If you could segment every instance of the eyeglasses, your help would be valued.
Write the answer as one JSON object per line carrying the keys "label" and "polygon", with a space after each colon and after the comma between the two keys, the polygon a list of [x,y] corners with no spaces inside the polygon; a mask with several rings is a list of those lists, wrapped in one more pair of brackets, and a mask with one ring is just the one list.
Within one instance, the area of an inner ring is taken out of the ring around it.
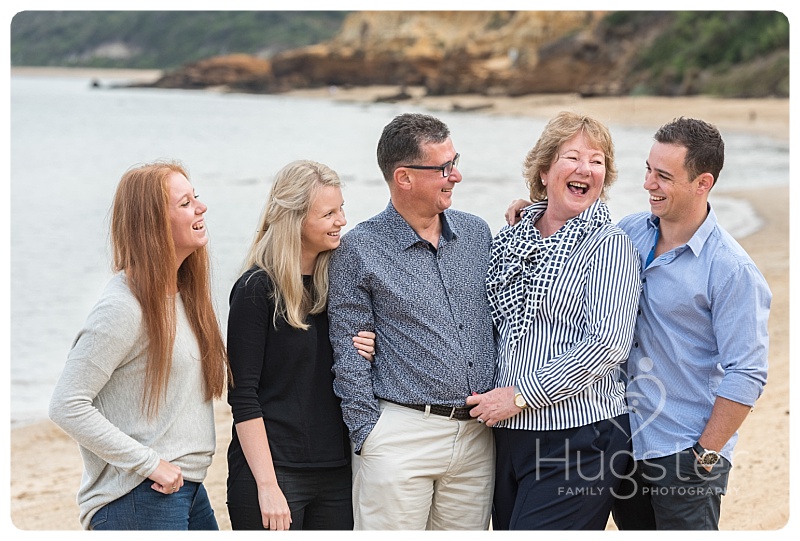
{"label": "eyeglasses", "polygon": [[439,170],[442,172],[442,176],[445,178],[449,177],[452,173],[453,169],[457,167],[461,155],[457,153],[453,159],[440,166],[405,165],[400,167],[422,170]]}

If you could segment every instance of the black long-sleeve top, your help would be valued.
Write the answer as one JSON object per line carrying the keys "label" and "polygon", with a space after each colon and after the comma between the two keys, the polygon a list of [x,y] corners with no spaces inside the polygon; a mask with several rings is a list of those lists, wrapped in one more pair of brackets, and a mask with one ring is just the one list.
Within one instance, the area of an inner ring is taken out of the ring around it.
{"label": "black long-sleeve top", "polygon": [[[333,392],[332,351],[329,339],[327,312],[307,317],[308,331],[291,327],[282,317],[277,318],[277,329],[273,323],[274,301],[272,297],[273,283],[265,272],[254,267],[241,276],[232,288],[227,332],[229,356],[234,385],[228,390],[228,402],[231,406],[234,426],[228,452],[229,477],[235,477],[242,468],[248,468],[235,428],[237,423],[261,417],[264,421],[274,465],[302,468],[339,467],[350,462],[350,450],[347,429],[343,422],[340,401]],[[311,277],[304,277],[306,287],[310,286]]]}

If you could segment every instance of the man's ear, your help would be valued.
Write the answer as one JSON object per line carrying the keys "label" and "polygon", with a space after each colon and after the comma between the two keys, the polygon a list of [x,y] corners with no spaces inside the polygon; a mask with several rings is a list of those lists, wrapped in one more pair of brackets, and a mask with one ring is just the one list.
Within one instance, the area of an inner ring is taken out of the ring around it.
{"label": "man's ear", "polygon": [[706,172],[699,175],[697,179],[698,182],[697,189],[699,193],[708,193],[714,185],[715,179],[711,173]]}
{"label": "man's ear", "polygon": [[405,190],[410,189],[411,185],[411,179],[408,174],[408,169],[401,167],[394,170],[393,177],[394,182],[398,188]]}

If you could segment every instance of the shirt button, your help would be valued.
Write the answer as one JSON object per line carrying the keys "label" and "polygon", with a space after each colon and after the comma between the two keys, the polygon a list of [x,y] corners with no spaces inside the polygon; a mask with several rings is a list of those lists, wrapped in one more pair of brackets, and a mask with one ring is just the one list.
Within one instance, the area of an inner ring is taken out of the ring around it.
{"label": "shirt button", "polygon": [[642,283],[646,283],[646,278],[643,278],[642,281]]}
{"label": "shirt button", "polygon": [[473,367],[473,362],[469,361],[471,362],[468,362],[468,366],[471,367]]}
{"label": "shirt button", "polygon": [[464,327],[463,324],[459,324],[459,330],[463,330]]}
{"label": "shirt button", "polygon": [[638,315],[641,315],[642,313],[641,309],[638,309],[637,312]]}
{"label": "shirt button", "polygon": [[634,347],[637,348],[639,347],[638,342],[634,342]]}

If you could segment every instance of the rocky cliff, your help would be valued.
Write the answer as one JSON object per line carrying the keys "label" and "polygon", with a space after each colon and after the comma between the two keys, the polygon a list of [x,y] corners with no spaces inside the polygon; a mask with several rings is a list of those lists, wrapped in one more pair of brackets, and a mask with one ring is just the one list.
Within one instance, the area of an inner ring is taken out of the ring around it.
{"label": "rocky cliff", "polygon": [[[374,85],[423,86],[429,95],[472,93],[487,95],[520,95],[536,93],[579,93],[583,95],[622,95],[631,93],[641,81],[642,74],[633,70],[637,52],[650,46],[669,21],[666,11],[645,13],[629,24],[608,24],[605,11],[469,11],[447,12],[378,11],[352,13],[345,20],[339,33],[328,42],[279,53],[267,60],[245,55],[211,58],[167,74],[155,85],[162,87],[197,88],[222,85],[234,91],[261,92],[280,92],[295,88],[352,85]],[[664,94],[689,94],[696,90],[699,73],[656,82],[656,92]]]}
{"label": "rocky cliff", "polygon": [[429,94],[479,93],[525,93],[559,91],[573,88],[588,70],[558,70],[558,78],[529,76],[539,67],[550,63],[553,57],[541,59],[540,50],[568,36],[589,36],[603,12],[550,12],[540,11],[518,12],[493,12],[466,11],[460,12],[357,12],[346,19],[339,34],[328,43],[288,52],[273,59],[273,73],[279,80],[295,74],[307,84],[391,84],[426,87]]}

